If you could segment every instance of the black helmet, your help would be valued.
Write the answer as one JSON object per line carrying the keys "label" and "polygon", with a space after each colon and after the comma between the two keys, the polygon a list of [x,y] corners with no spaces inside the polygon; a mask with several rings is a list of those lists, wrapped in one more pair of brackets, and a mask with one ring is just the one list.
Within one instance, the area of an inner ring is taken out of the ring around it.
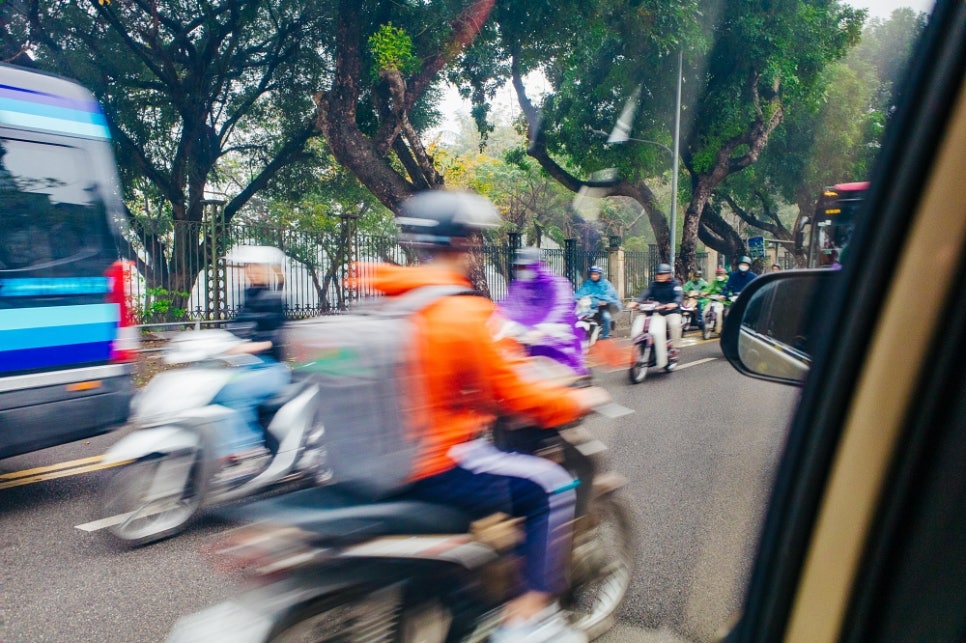
{"label": "black helmet", "polygon": [[752,262],[752,260],[747,256],[740,256],[738,260],[738,264],[744,263],[749,265],[750,266]]}
{"label": "black helmet", "polygon": [[499,227],[501,220],[496,209],[486,198],[472,193],[436,190],[418,193],[404,202],[396,219],[400,241],[416,247],[463,248],[476,234],[485,229]]}
{"label": "black helmet", "polygon": [[670,264],[666,263],[659,263],[656,268],[656,274],[670,274],[672,271]]}
{"label": "black helmet", "polygon": [[531,265],[538,264],[542,258],[542,251],[538,248],[528,247],[517,250],[513,265]]}

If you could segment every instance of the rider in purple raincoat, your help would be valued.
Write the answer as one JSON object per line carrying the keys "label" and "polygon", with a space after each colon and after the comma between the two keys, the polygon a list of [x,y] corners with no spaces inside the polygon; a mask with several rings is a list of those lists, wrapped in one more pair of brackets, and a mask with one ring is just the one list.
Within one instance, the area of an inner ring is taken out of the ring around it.
{"label": "rider in purple raincoat", "polygon": [[536,248],[525,248],[518,251],[514,264],[515,280],[510,284],[506,298],[500,304],[500,308],[511,323],[510,334],[518,338],[527,348],[529,354],[535,356],[546,356],[567,366],[577,373],[585,375],[589,372],[584,362],[580,331],[576,326],[576,321],[573,287],[565,277],[554,275],[542,264],[540,250]]}

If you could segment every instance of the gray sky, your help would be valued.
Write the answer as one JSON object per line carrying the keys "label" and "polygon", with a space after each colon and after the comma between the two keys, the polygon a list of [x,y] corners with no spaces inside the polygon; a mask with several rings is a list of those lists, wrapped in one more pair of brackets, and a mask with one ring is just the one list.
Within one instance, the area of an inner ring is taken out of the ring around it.
{"label": "gray sky", "polygon": [[934,4],[934,0],[847,0],[848,4],[858,8],[864,8],[869,10],[870,17],[888,18],[894,9],[902,7],[909,7],[917,11],[931,13]]}

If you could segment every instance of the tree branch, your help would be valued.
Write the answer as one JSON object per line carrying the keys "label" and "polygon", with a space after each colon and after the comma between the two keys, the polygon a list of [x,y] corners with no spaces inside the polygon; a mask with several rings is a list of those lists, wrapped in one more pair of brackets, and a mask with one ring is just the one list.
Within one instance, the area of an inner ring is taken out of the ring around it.
{"label": "tree branch", "polygon": [[765,231],[777,238],[781,238],[787,235],[787,231],[783,226],[774,224],[759,218],[749,211],[738,204],[734,198],[729,194],[717,190],[713,192],[714,196],[723,200],[737,216],[750,225]]}
{"label": "tree branch", "polygon": [[226,205],[224,212],[225,222],[229,222],[238,210],[246,203],[260,190],[296,155],[301,152],[309,139],[318,134],[314,121],[307,121],[299,132],[288,140],[275,156],[247,186]]}

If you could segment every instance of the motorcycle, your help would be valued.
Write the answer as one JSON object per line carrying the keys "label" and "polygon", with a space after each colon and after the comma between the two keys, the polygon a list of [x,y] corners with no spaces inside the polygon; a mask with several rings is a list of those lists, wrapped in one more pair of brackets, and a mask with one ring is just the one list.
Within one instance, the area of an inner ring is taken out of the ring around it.
{"label": "motorcycle", "polygon": [[[633,385],[643,382],[646,377],[649,368],[657,365],[657,357],[655,349],[655,337],[650,333],[651,322],[659,304],[651,301],[640,303],[633,303],[629,306],[636,309],[638,313],[633,320],[631,328],[632,346],[631,363],[628,373],[629,380]],[[666,333],[667,363],[664,370],[671,371],[676,367],[678,359],[678,350],[674,348],[670,337],[670,333]]]}
{"label": "motorcycle", "polygon": [[709,340],[714,332],[720,335],[723,325],[724,313],[723,295],[708,295],[709,302],[704,311],[704,328],[702,332],[702,339]]}
{"label": "motorcycle", "polygon": [[686,332],[693,327],[701,329],[698,323],[699,299],[701,294],[697,291],[690,291],[681,306],[682,324],[682,332]]}
{"label": "motorcycle", "polygon": [[603,320],[603,316],[599,307],[593,306],[592,298],[587,295],[578,299],[575,311],[577,319],[576,326],[584,331],[585,339],[583,343],[585,353],[594,345],[599,337],[602,328]]}
{"label": "motorcycle", "polygon": [[709,303],[704,312],[704,320],[705,324],[702,333],[702,338],[706,340],[710,339],[713,333],[720,336],[723,328],[723,324],[730,304],[738,297],[726,297],[723,295],[709,295]]}
{"label": "motorcycle", "polygon": [[308,382],[294,382],[258,407],[259,423],[265,432],[261,444],[225,454],[226,437],[237,420],[237,411],[213,402],[229,380],[264,363],[253,355],[231,353],[231,349],[244,341],[224,330],[201,330],[183,333],[165,347],[164,361],[169,364],[187,364],[184,368],[162,372],[153,378],[132,404],[130,422],[134,430],[112,446],[104,456],[104,464],[120,466],[103,489],[100,507],[109,533],[127,545],[141,545],[167,537],[184,529],[203,507],[249,496],[298,480],[317,482],[324,478],[322,428],[313,421],[313,402],[318,390]]}
{"label": "motorcycle", "polygon": [[[476,521],[453,507],[399,497],[376,501],[361,499],[337,483],[262,500],[241,508],[220,509],[221,517],[244,524],[213,551],[216,560],[236,571],[242,565],[257,586],[226,602],[178,620],[167,641],[174,643],[214,640],[256,642],[303,641],[394,641],[438,643],[445,641],[485,641],[500,622],[501,605],[518,591],[518,559],[513,551],[523,536],[519,521],[500,514]],[[559,600],[572,625],[595,639],[610,628],[630,584],[634,555],[632,513],[619,493],[626,481],[608,469],[605,448],[586,427],[577,424],[556,430],[493,428],[494,442],[506,450],[526,450],[559,463],[574,475],[577,495],[570,564],[571,587]]]}

